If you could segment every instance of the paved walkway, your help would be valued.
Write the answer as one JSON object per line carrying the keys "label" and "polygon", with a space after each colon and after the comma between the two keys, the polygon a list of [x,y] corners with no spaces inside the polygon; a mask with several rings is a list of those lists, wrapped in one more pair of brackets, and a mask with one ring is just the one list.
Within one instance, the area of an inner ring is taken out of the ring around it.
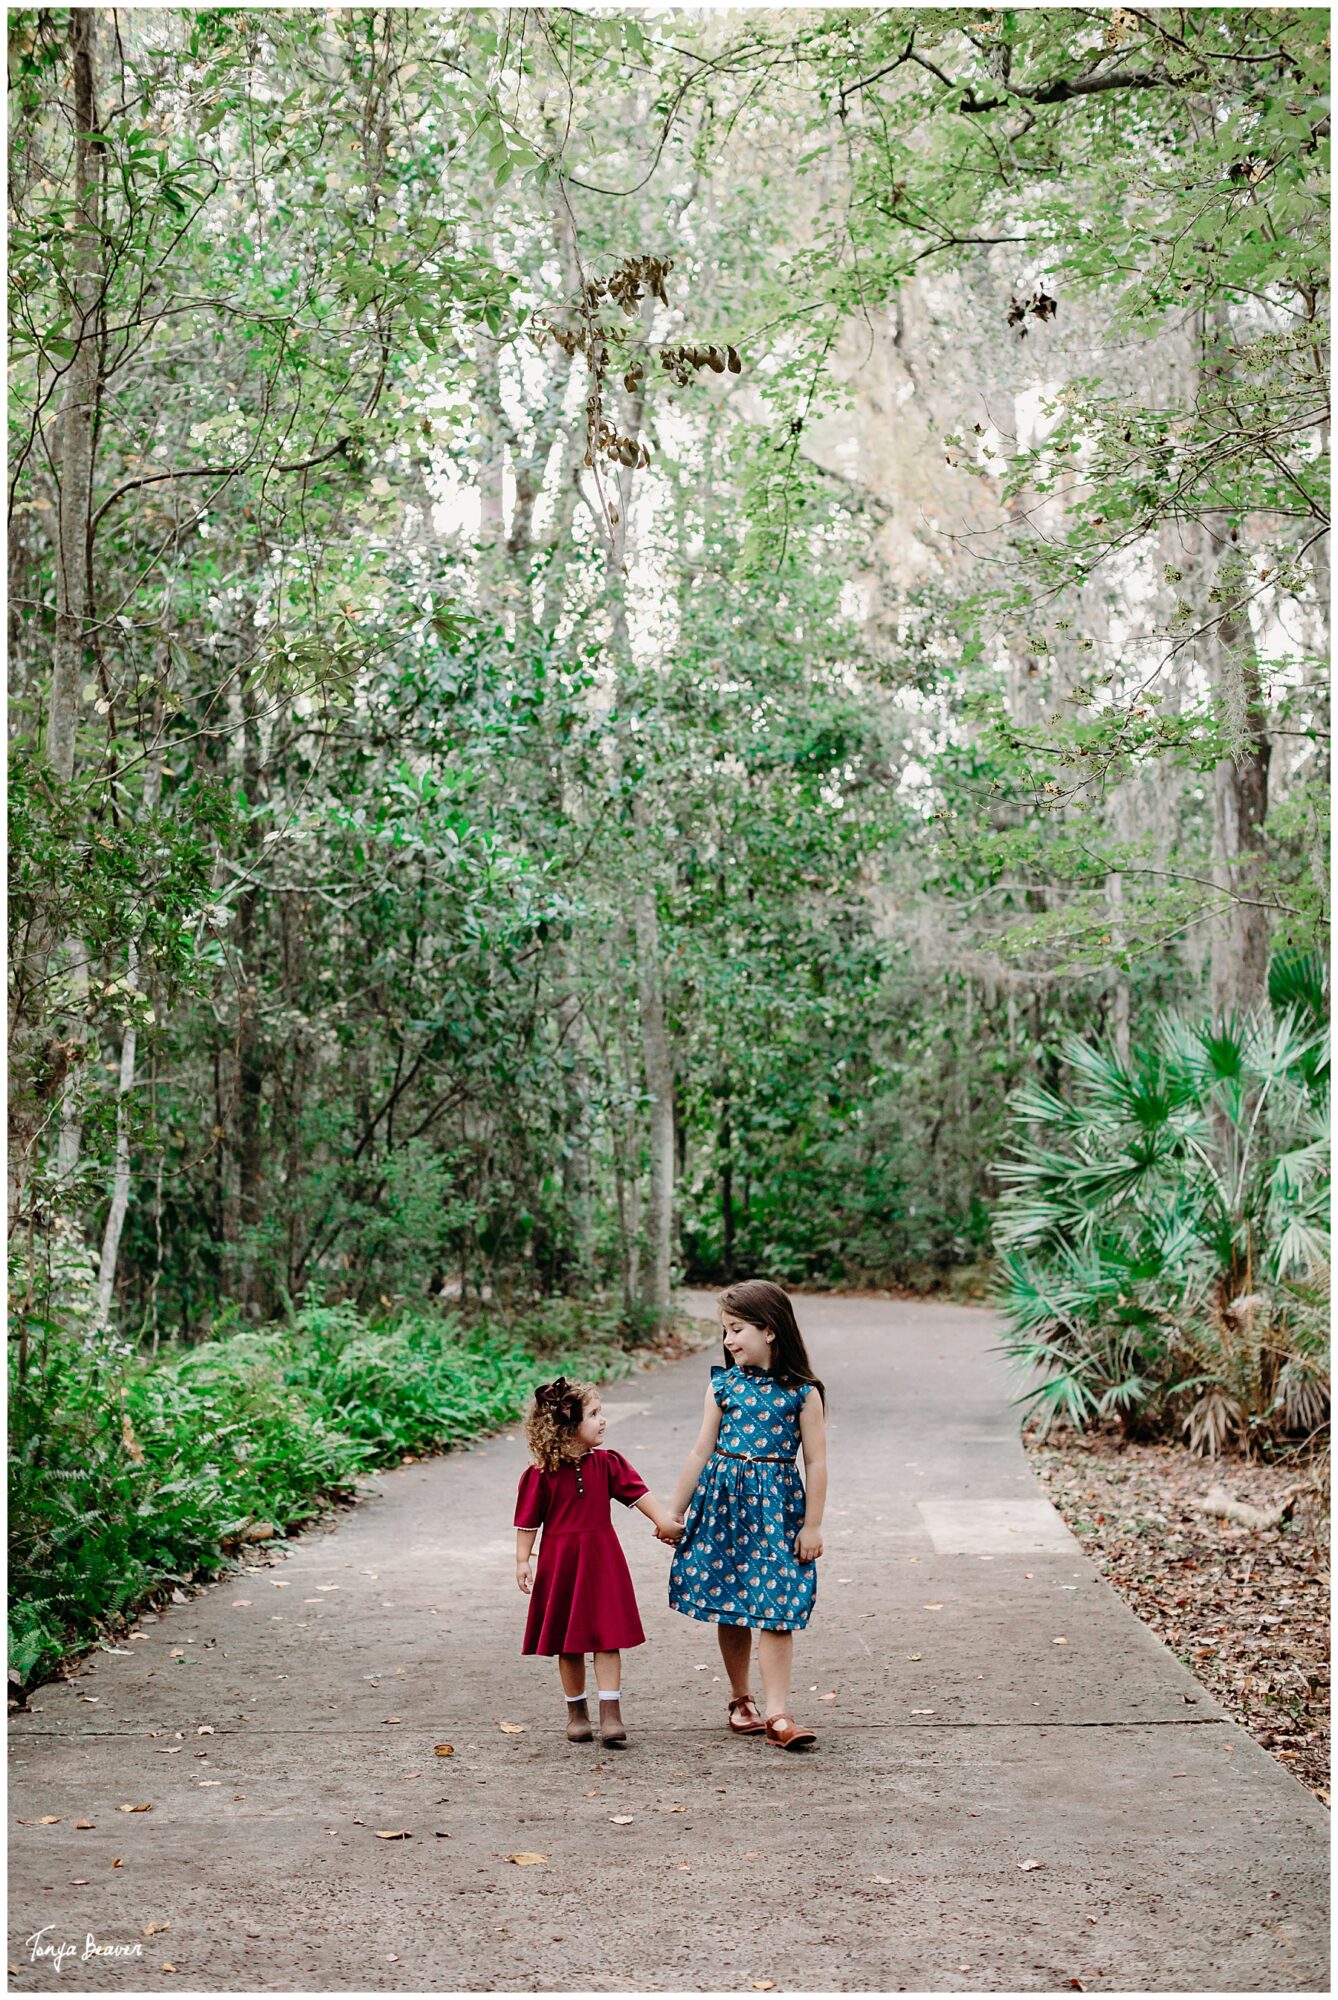
{"label": "paved walkway", "polygon": [[[516,1435],[380,1476],[364,1503],[281,1559],[145,1621],[128,1654],[100,1654],[75,1683],[47,1688],[11,1727],[11,1987],[53,1986],[52,1960],[32,1963],[29,1935],[74,1946],[59,1982],[78,1989],[550,1990],[1071,1990],[1324,1990],[1328,1815],[1235,1724],[1098,1578],[1026,1469],[986,1313],[971,1309],[825,1297],[799,1312],[831,1404],[831,1493],[816,1617],[797,1645],[797,1710],[821,1732],[808,1757],[727,1736],[714,1632],[667,1609],[667,1553],[638,1514],[620,1521],[650,1642],[625,1660],[630,1747],[620,1755],[566,1744],[554,1667],[518,1656],[524,1605],[513,1584],[511,1508],[524,1450]],[[611,1387],[609,1438],[667,1498],[697,1424],[710,1352]],[[138,1958],[82,1958],[89,1932],[102,1947],[142,1944]]]}

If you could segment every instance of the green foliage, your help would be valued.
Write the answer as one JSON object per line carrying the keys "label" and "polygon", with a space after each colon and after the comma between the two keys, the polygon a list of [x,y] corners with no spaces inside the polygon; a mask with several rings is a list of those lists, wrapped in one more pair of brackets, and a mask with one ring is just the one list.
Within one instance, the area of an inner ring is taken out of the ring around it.
{"label": "green foliage", "polygon": [[555,1304],[545,1310],[470,1324],[456,1316],[409,1312],[369,1322],[351,1306],[303,1306],[288,1324],[230,1332],[150,1362],[111,1344],[52,1331],[38,1365],[10,1378],[9,1679],[26,1686],[49,1676],[67,1653],[115,1629],[155,1591],[224,1570],[250,1526],[268,1522],[281,1534],[295,1532],[335,1500],[350,1497],[359,1474],[411,1454],[444,1450],[514,1420],[534,1383],[557,1371],[608,1379],[629,1366],[624,1340],[637,1334],[610,1308]]}
{"label": "green foliage", "polygon": [[1003,1191],[994,1232],[1002,1261],[998,1301],[1008,1324],[1004,1350],[1033,1381],[1023,1399],[1078,1426],[1113,1416],[1137,1432],[1182,1423],[1198,1449],[1316,1429],[1327,1406],[1327,1352],[1321,1328],[1329,1258],[1328,1033],[1315,1014],[1315,967],[1294,964],[1275,967],[1275,991],[1307,999],[1304,1008],[1196,1023],[1165,1014],[1126,1064],[1109,1047],[1074,1037],[1063,1047],[1069,1094],[1029,1085],[1011,1101],[1012,1150],[996,1169]]}

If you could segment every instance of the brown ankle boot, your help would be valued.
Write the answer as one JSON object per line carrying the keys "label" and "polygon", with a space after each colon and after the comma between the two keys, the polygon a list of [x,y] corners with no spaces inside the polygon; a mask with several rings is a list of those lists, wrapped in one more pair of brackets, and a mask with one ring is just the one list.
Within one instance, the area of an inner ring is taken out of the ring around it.
{"label": "brown ankle boot", "polygon": [[568,1717],[566,1733],[569,1741],[576,1742],[589,1742],[593,1740],[593,1733],[585,1699],[568,1701]]}
{"label": "brown ankle boot", "polygon": [[626,1733],[621,1716],[619,1701],[602,1701],[600,1703],[600,1740],[602,1745],[608,1747],[624,1747],[627,1740]]}

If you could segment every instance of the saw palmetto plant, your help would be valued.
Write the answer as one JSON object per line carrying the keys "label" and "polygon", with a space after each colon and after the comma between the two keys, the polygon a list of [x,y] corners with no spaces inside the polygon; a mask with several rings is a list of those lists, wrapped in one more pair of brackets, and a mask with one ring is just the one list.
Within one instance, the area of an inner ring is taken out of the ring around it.
{"label": "saw palmetto plant", "polygon": [[1077,1426],[1115,1416],[1135,1435],[1181,1427],[1193,1447],[1210,1454],[1276,1437],[1315,1434],[1327,1420],[1329,1388],[1326,1328],[1329,1260],[1328,1051],[1320,968],[1313,960],[1275,967],[1269,1008],[1199,1023],[1165,1014],[1125,1062],[1110,1046],[1074,1037],[1061,1050],[1070,1086],[1062,1093],[1030,1085],[1012,1103],[1012,1152],[996,1169],[1004,1190],[996,1223],[1006,1350],[1029,1380],[1023,1395],[1048,1422],[1060,1414]]}

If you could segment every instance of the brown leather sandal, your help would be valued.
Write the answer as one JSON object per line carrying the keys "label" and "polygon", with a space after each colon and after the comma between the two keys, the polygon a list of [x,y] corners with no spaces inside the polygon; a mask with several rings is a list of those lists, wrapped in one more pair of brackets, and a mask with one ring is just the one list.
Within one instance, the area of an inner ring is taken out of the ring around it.
{"label": "brown leather sandal", "polygon": [[792,1718],[782,1714],[768,1718],[765,1724],[765,1730],[767,1741],[787,1750],[797,1749],[817,1741],[815,1732],[799,1724]]}
{"label": "brown leather sandal", "polygon": [[[732,1733],[743,1734],[763,1733],[766,1725],[756,1707],[755,1701],[750,1693],[732,1696],[729,1700],[728,1726]],[[750,1715],[740,1716],[744,1709],[752,1710]]]}

